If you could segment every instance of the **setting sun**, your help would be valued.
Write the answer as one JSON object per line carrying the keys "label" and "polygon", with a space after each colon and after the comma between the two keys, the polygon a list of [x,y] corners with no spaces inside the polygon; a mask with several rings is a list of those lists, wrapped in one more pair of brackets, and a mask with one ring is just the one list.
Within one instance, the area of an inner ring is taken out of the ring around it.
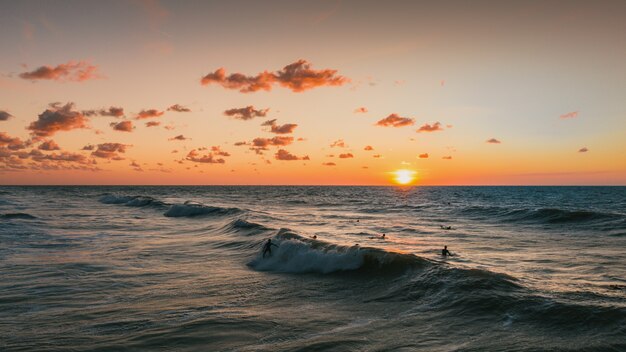
{"label": "setting sun", "polygon": [[411,170],[401,169],[396,171],[392,173],[395,175],[394,180],[395,182],[399,184],[404,185],[408,184],[414,181],[416,172]]}

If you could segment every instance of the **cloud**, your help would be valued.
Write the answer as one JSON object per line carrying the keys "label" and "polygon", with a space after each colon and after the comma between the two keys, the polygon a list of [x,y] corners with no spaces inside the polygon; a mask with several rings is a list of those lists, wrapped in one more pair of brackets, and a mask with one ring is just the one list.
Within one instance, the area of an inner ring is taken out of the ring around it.
{"label": "cloud", "polygon": [[20,78],[34,81],[39,80],[72,81],[80,82],[92,79],[101,78],[96,72],[97,71],[97,67],[85,61],[76,62],[70,61],[64,64],[60,64],[54,67],[48,66],[42,66],[30,72],[24,72],[18,75]]}
{"label": "cloud", "polygon": [[146,109],[142,110],[137,114],[136,119],[142,119],[159,117],[163,115],[164,113],[163,111],[159,111],[156,109],[151,109],[145,110]]}
{"label": "cloud", "polygon": [[[219,155],[226,156],[231,155],[225,152],[222,152],[219,146],[211,147],[212,151],[203,155],[201,155],[199,151],[195,149],[191,150],[187,155],[185,159],[191,161],[199,163],[214,163],[221,164],[225,163],[225,159],[216,157]],[[218,153],[214,153],[214,149]]]}
{"label": "cloud", "polygon": [[588,152],[588,148],[586,147],[584,147],[578,150],[579,153],[583,153]]}
{"label": "cloud", "polygon": [[561,115],[560,116],[561,119],[567,119],[574,118],[578,117],[579,112],[578,111],[575,111],[571,112]]}
{"label": "cloud", "polygon": [[180,105],[179,104],[175,104],[167,108],[167,111],[184,112],[191,112],[191,109],[188,108]]}
{"label": "cloud", "polygon": [[419,154],[419,156],[418,157],[422,159],[424,159],[429,158],[429,154],[427,153],[422,153],[424,154]]}
{"label": "cloud", "polygon": [[87,128],[87,119],[83,113],[78,111],[74,110],[74,103],[70,102],[62,106],[58,103],[49,104],[51,106],[38,116],[38,119],[30,124],[27,129],[31,130],[34,135],[42,137],[46,137],[54,135],[57,131],[67,131],[80,128],[82,129]]}
{"label": "cloud", "polygon": [[295,155],[294,155],[283,149],[279,149],[275,154],[275,159],[278,160],[290,161],[299,160],[310,160],[309,156],[299,157]]}
{"label": "cloud", "polygon": [[347,147],[343,139],[340,139],[335,141],[330,145],[331,149],[333,147],[339,147],[343,148]]}
{"label": "cloud", "polygon": [[372,156],[375,158],[380,158],[383,156],[380,154],[376,154]]}
{"label": "cloud", "polygon": [[114,107],[112,106],[107,109],[91,110],[86,110],[82,111],[83,115],[91,117],[92,116],[107,116],[114,117],[118,118],[123,116],[124,114],[124,109],[120,107]]}
{"label": "cloud", "polygon": [[125,159],[118,154],[126,153],[126,148],[130,146],[128,145],[117,143],[105,143],[97,145],[97,149],[90,154],[95,157],[102,158],[112,160],[123,160]]}
{"label": "cloud", "polygon": [[321,164],[324,166],[336,166],[336,163],[332,162],[326,162]]}
{"label": "cloud", "polygon": [[5,132],[0,132],[0,147],[5,147],[9,149],[10,150],[18,150],[25,149],[29,144],[29,142],[22,141],[20,138],[16,137],[11,137]]}
{"label": "cloud", "polygon": [[47,140],[40,144],[38,148],[39,150],[50,151],[59,150],[61,149],[57,143],[52,140]]}
{"label": "cloud", "polygon": [[501,141],[495,138],[491,138],[486,141],[486,143],[495,144],[500,144],[501,142]]}
{"label": "cloud", "polygon": [[110,124],[111,128],[112,126],[114,130],[128,132],[132,132],[133,128],[132,122],[130,121],[122,121],[118,123],[116,123],[114,122]]}
{"label": "cloud", "polygon": [[0,121],[6,121],[13,117],[14,116],[4,110],[0,110]]}
{"label": "cloud", "polygon": [[293,137],[279,136],[271,138],[257,138],[253,139],[252,144],[255,147],[282,146],[285,146],[290,144],[293,143]]}
{"label": "cloud", "polygon": [[224,68],[220,68],[215,71],[204,76],[201,80],[201,85],[218,84],[227,89],[236,89],[243,93],[255,92],[261,90],[270,91],[275,83],[294,92],[300,92],[322,86],[340,86],[350,81],[342,76],[336,75],[337,71],[331,69],[317,70],[313,70],[310,63],[305,60],[299,60],[275,72],[270,72],[266,71],[259,73],[255,76],[249,76],[239,73],[234,73],[227,76]]}
{"label": "cloud", "polygon": [[372,146],[368,145],[369,146],[365,146],[364,149],[366,151],[373,151],[374,149]]}
{"label": "cloud", "polygon": [[248,145],[249,143],[245,141],[239,141],[241,142],[236,142],[232,145],[239,146]]}
{"label": "cloud", "polygon": [[442,159],[447,160],[451,160],[452,158],[452,156],[443,156]]}
{"label": "cloud", "polygon": [[133,160],[129,166],[131,166],[134,170],[135,171],[142,172],[143,170],[140,165],[140,164]]}
{"label": "cloud", "polygon": [[339,154],[339,158],[344,159],[348,158],[352,158],[354,157],[353,154],[349,153],[342,153],[344,154]]}
{"label": "cloud", "polygon": [[393,113],[391,114],[385,118],[378,121],[375,125],[379,126],[388,127],[390,126],[395,127],[403,127],[413,125],[415,121],[412,118],[402,117],[397,114]]}
{"label": "cloud", "polygon": [[162,123],[159,121],[149,121],[145,123],[146,127],[155,127],[160,125]]}
{"label": "cloud", "polygon": [[365,107],[359,107],[354,110],[354,113],[367,113],[368,111],[369,110]]}
{"label": "cloud", "polygon": [[437,122],[431,125],[429,124],[425,124],[420,127],[417,131],[418,133],[425,132],[432,132],[441,131],[444,129],[440,126],[442,126],[440,122]]}
{"label": "cloud", "polygon": [[232,117],[236,119],[245,120],[253,119],[255,117],[265,117],[269,111],[269,108],[265,109],[257,110],[252,106],[248,106],[243,108],[235,108],[224,111],[224,115]]}
{"label": "cloud", "polygon": [[90,144],[86,145],[80,150],[82,150],[91,151],[95,149],[95,146]]}
{"label": "cloud", "polygon": [[269,120],[264,122],[261,126],[270,126],[271,128],[270,132],[278,134],[288,134],[293,132],[298,125],[296,124],[291,124],[277,125],[276,123],[276,119],[272,119],[274,120]]}
{"label": "cloud", "polygon": [[171,141],[176,140],[182,141],[192,139],[190,138],[184,137],[182,134],[177,136],[167,139]]}

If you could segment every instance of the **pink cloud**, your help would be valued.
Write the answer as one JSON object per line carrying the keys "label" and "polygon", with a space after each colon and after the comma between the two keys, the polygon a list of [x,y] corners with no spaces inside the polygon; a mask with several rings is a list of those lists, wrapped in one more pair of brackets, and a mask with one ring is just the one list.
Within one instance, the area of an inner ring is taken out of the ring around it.
{"label": "pink cloud", "polygon": [[202,155],[198,150],[194,149],[190,151],[187,155],[185,159],[191,161],[199,163],[209,163],[224,164],[225,160],[223,158],[219,158],[216,156],[227,156],[231,155],[226,152],[221,151],[219,146],[211,147],[212,151]]}
{"label": "pink cloud", "polygon": [[10,150],[19,150],[24,149],[31,143],[23,141],[20,138],[16,137],[11,137],[5,132],[0,132],[0,147],[5,147],[9,149]]}
{"label": "pink cloud", "polygon": [[155,127],[160,125],[162,123],[159,121],[149,121],[145,123],[146,127]]}
{"label": "pink cloud", "polygon": [[90,154],[95,157],[102,158],[112,160],[123,160],[125,159],[118,154],[126,153],[126,148],[130,146],[128,145],[117,143],[105,143],[97,145],[97,149]]}
{"label": "pink cloud", "polygon": [[429,124],[425,124],[420,127],[417,131],[418,133],[425,132],[432,132],[441,131],[444,129],[440,126],[442,126],[440,122],[437,122],[431,125]]}
{"label": "pink cloud", "polygon": [[415,121],[412,118],[402,117],[397,114],[393,113],[394,114],[391,114],[385,118],[378,121],[375,125],[380,126],[387,127],[391,126],[392,127],[403,127],[413,125]]}
{"label": "pink cloud", "polygon": [[112,106],[107,109],[91,110],[86,110],[82,111],[83,115],[90,117],[93,116],[107,116],[114,117],[118,118],[123,116],[124,114],[124,109],[120,107],[114,107]]}
{"label": "pink cloud", "polygon": [[137,114],[136,119],[140,119],[153,118],[162,116],[165,113],[156,109],[149,109],[147,110],[142,110]]}
{"label": "pink cloud", "polygon": [[96,73],[97,67],[85,61],[76,62],[70,61],[64,64],[60,64],[54,67],[50,66],[42,66],[30,72],[24,72],[18,75],[20,78],[34,81],[39,80],[71,81],[80,82],[101,77]]}
{"label": "pink cloud", "polygon": [[201,85],[218,84],[227,89],[236,89],[244,93],[255,92],[261,90],[270,91],[275,83],[294,92],[300,92],[322,86],[340,86],[350,81],[346,78],[335,74],[338,72],[330,69],[318,70],[313,70],[310,63],[305,60],[298,60],[298,61],[286,66],[281,70],[274,72],[270,72],[266,71],[259,73],[255,76],[249,76],[239,73],[231,74],[227,76],[224,68],[219,68],[214,72],[208,74],[201,79]]}
{"label": "pink cloud", "polygon": [[261,126],[270,126],[271,128],[270,132],[278,134],[286,134],[293,133],[293,132],[298,125],[296,124],[291,124],[277,125],[276,123],[276,119],[272,119],[274,120],[269,120],[264,122]]}
{"label": "pink cloud", "polygon": [[349,153],[341,153],[343,154],[339,154],[339,158],[344,159],[348,158],[352,158],[354,157],[353,154]]}
{"label": "pink cloud", "polygon": [[182,135],[178,135],[174,137],[167,139],[170,141],[178,140],[179,141],[189,140],[190,138],[185,137],[181,134]]}
{"label": "pink cloud", "polygon": [[167,111],[184,112],[191,112],[191,110],[189,108],[182,106],[178,104],[174,104],[167,109]]}
{"label": "pink cloud", "polygon": [[110,125],[114,130],[119,131],[128,132],[132,132],[133,128],[132,122],[130,121],[122,121],[118,123],[111,123]]}
{"label": "pink cloud", "polygon": [[333,147],[338,147],[343,148],[347,147],[343,139],[340,139],[335,141],[330,145],[331,149]]}
{"label": "pink cloud", "polygon": [[368,145],[369,146],[365,146],[364,149],[366,151],[373,151],[374,149],[373,147]]}
{"label": "pink cloud", "polygon": [[324,166],[336,166],[336,163],[332,162],[326,162],[321,164]]}
{"label": "pink cloud", "polygon": [[571,112],[564,114],[559,117],[562,119],[569,119],[578,117],[579,112],[578,111],[574,111],[572,112]]}
{"label": "pink cloud", "polygon": [[369,110],[365,107],[359,107],[354,110],[354,113],[367,113],[368,111]]}
{"label": "pink cloud", "polygon": [[299,157],[295,155],[290,153],[287,151],[283,149],[279,149],[275,154],[275,159],[278,160],[290,161],[299,160],[310,160],[308,156]]}
{"label": "pink cloud", "polygon": [[50,151],[59,150],[61,149],[57,143],[53,140],[50,139],[45,141],[41,144],[40,144],[38,148],[39,150]]}
{"label": "pink cloud", "polygon": [[255,106],[248,106],[243,108],[235,108],[224,111],[224,115],[235,118],[235,119],[246,120],[252,119],[255,117],[265,117],[270,109],[262,109],[258,110],[253,107]]}
{"label": "pink cloud", "polygon": [[58,103],[49,104],[51,106],[38,116],[38,119],[30,124],[27,129],[31,130],[34,135],[41,137],[53,136],[57,131],[67,131],[80,128],[82,129],[87,128],[87,119],[83,113],[74,110],[74,104],[70,102],[62,106]]}
{"label": "pink cloud", "polygon": [[419,158],[423,159],[428,158],[429,158],[429,154],[427,153],[422,153],[424,154],[419,154]]}

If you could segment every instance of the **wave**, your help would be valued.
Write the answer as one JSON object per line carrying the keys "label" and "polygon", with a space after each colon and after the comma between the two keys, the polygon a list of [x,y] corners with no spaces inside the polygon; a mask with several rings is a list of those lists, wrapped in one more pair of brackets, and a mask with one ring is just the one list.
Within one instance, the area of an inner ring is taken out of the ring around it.
{"label": "wave", "polygon": [[158,200],[154,198],[147,196],[122,196],[107,194],[100,197],[99,201],[104,204],[122,204],[128,206],[136,207],[155,206],[163,206],[167,204]]}
{"label": "wave", "polygon": [[242,212],[242,210],[238,208],[229,208],[213,206],[210,206],[188,201],[183,204],[174,204],[170,206],[168,210],[164,214],[164,216],[169,217],[192,217],[206,215],[222,215],[220,216],[237,214]]}
{"label": "wave", "polygon": [[26,219],[28,220],[33,219],[37,219],[38,218],[34,216],[26,213],[5,213],[7,214],[2,214],[1,213],[0,218],[5,219]]}
{"label": "wave", "polygon": [[488,206],[472,206],[461,210],[461,212],[472,215],[491,217],[495,217],[499,219],[505,219],[509,221],[519,222],[558,223],[579,223],[599,221],[626,221],[626,215],[622,214],[582,210],[573,210],[554,208],[524,209],[512,209],[504,207]]}

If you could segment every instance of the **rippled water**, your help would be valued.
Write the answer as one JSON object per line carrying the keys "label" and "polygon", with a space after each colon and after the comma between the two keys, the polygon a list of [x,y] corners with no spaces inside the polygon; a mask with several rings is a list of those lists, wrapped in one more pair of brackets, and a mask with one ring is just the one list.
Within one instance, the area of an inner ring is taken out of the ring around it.
{"label": "rippled water", "polygon": [[[0,192],[0,351],[377,351],[384,350],[409,351],[625,351],[626,344],[626,187],[60,187],[1,187]],[[270,237],[277,246],[269,258],[260,257],[261,244]],[[456,255],[448,259],[439,255],[444,244]]]}

